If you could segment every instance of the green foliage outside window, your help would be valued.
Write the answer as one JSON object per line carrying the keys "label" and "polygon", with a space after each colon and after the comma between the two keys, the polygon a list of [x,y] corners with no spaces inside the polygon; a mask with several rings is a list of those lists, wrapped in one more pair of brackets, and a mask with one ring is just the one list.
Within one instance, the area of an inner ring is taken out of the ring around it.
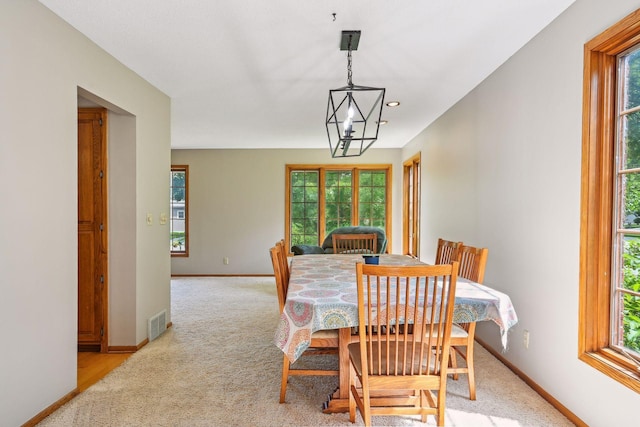
{"label": "green foliage outside window", "polygon": [[171,185],[172,189],[172,200],[177,202],[184,201],[185,196],[186,178],[186,173],[182,172],[172,171],[171,176],[172,181]]}
{"label": "green foliage outside window", "polygon": [[[630,293],[622,293],[623,307],[623,346],[640,353],[640,298]],[[625,241],[625,248],[623,256],[623,288],[637,293],[640,292],[640,238],[630,238]]]}
{"label": "green foliage outside window", "polygon": [[[621,345],[627,348],[640,353],[640,295],[640,250],[640,236],[627,234],[624,237],[624,246],[622,254],[622,270],[623,282],[620,286],[620,297],[622,301],[622,323],[623,335]],[[640,167],[640,112],[632,112],[623,116],[622,123],[623,146],[621,150],[624,155],[622,167],[628,171],[621,176],[621,195],[624,201],[624,209],[621,220],[623,229],[632,230],[640,228],[640,173],[632,170]],[[624,61],[626,68],[624,76],[624,91],[623,110],[630,110],[640,105],[640,50],[636,50],[627,56]]]}
{"label": "green foliage outside window", "polygon": [[318,219],[318,183],[319,175],[317,171],[292,171],[291,176],[291,245],[317,245],[319,232]]}
{"label": "green foliage outside window", "polygon": [[332,230],[336,228],[351,225],[352,207],[352,173],[349,169],[345,171],[327,171],[325,175],[325,224],[326,230]]}
{"label": "green foliage outside window", "polygon": [[359,196],[359,225],[368,226],[373,226],[383,228],[385,227],[386,217],[386,172],[382,171],[361,171],[359,178],[360,187]]}
{"label": "green foliage outside window", "polygon": [[[375,226],[386,230],[387,204],[387,169],[371,170],[360,170],[356,168],[321,169],[291,170],[289,180],[291,193],[289,206],[290,222],[289,226],[291,245],[320,245],[320,229],[327,233],[339,227],[355,225]],[[358,174],[359,188],[354,189],[354,173]],[[321,170],[325,172],[323,183],[319,179]],[[357,218],[353,219],[356,208],[359,213]],[[320,218],[321,206],[324,211],[324,217]],[[322,188],[323,200],[318,199]]]}
{"label": "green foliage outside window", "polygon": [[185,247],[185,242],[186,236],[185,232],[171,232],[171,250],[176,251],[183,251]]}

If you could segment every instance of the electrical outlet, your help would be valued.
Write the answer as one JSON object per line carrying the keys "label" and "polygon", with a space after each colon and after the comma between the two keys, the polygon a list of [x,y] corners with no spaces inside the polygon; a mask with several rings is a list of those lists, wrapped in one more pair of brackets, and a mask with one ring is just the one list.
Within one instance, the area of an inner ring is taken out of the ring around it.
{"label": "electrical outlet", "polygon": [[224,257],[223,259],[223,263],[224,265],[228,265],[229,263],[229,259],[228,257]]}
{"label": "electrical outlet", "polygon": [[523,337],[523,344],[526,349],[530,348],[529,347],[529,341],[530,335],[528,330],[524,330]]}

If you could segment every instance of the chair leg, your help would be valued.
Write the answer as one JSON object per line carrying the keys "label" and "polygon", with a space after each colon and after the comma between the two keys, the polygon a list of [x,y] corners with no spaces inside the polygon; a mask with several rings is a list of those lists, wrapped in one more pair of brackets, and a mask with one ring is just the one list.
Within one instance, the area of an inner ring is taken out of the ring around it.
{"label": "chair leg", "polygon": [[351,423],[355,423],[356,415],[356,409],[355,400],[353,396],[352,392],[354,391],[350,390],[349,399],[349,419]]}
{"label": "chair leg", "polygon": [[280,398],[279,402],[284,403],[285,401],[288,378],[289,374],[290,362],[286,355],[284,355],[283,360],[283,365],[281,383],[280,394]]}
{"label": "chair leg", "polygon": [[466,350],[466,361],[468,372],[468,377],[470,396],[470,400],[476,400],[475,372],[474,371],[474,343],[475,329],[476,323],[474,322],[469,325],[469,341]]}
{"label": "chair leg", "polygon": [[438,426],[444,426],[445,420],[445,408],[446,390],[442,388],[438,389],[437,406],[437,411],[436,422]]}
{"label": "chair leg", "polygon": [[458,377],[458,372],[456,371],[457,367],[457,360],[456,351],[452,345],[450,349],[449,361],[449,365],[452,369],[452,377],[454,380],[458,380],[459,376]]}
{"label": "chair leg", "polygon": [[356,375],[354,371],[352,366],[350,366],[349,393],[349,419],[351,423],[355,423],[356,415],[356,402],[354,397],[354,393],[356,393],[355,383],[354,379]]}
{"label": "chair leg", "polygon": [[476,391],[475,380],[473,359],[473,354],[472,347],[468,347],[467,351],[468,351],[467,355],[468,373],[467,372],[468,377],[470,396],[470,400],[476,400]]}
{"label": "chair leg", "polygon": [[368,388],[363,387],[362,393],[363,393],[362,399],[363,403],[363,407],[362,416],[366,427],[371,427],[371,397]]}

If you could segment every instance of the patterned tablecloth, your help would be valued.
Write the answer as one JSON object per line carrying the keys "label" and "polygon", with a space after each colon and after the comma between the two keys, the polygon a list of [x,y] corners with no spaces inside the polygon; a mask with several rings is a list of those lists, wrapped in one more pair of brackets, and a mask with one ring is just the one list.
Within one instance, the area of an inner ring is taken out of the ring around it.
{"label": "patterned tablecloth", "polygon": [[[293,362],[309,347],[311,334],[317,330],[353,327],[358,325],[358,312],[355,267],[355,263],[364,261],[360,255],[326,255],[319,254],[292,257],[290,280],[285,306],[276,330],[274,342],[287,356]],[[507,331],[517,323],[517,316],[510,299],[507,295],[491,288],[462,278],[458,278],[456,290],[456,299],[454,311],[454,322],[461,323],[490,320],[496,323],[500,329],[503,347],[507,347]],[[381,255],[379,265],[413,265],[424,264],[417,260],[403,255]]]}

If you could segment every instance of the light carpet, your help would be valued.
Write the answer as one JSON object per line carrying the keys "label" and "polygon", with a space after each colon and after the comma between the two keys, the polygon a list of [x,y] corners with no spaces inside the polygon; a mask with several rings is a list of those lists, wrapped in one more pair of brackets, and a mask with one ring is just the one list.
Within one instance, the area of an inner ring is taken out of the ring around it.
{"label": "light carpet", "polygon": [[[171,285],[173,327],[126,360],[121,366],[41,422],[39,426],[326,426],[351,425],[347,414],[325,414],[321,412],[322,404],[337,387],[337,377],[295,377],[290,379],[286,404],[278,404],[282,352],[272,343],[279,313],[274,279],[262,277],[173,278]],[[568,426],[574,425],[482,347],[477,344],[476,361],[477,401],[469,401],[466,377],[448,381],[445,426],[483,427]],[[416,417],[373,417],[374,425],[424,425]],[[429,417],[426,425],[435,425],[434,417]],[[358,413],[356,425],[364,425]],[[322,363],[338,363],[331,359],[324,359]]]}

